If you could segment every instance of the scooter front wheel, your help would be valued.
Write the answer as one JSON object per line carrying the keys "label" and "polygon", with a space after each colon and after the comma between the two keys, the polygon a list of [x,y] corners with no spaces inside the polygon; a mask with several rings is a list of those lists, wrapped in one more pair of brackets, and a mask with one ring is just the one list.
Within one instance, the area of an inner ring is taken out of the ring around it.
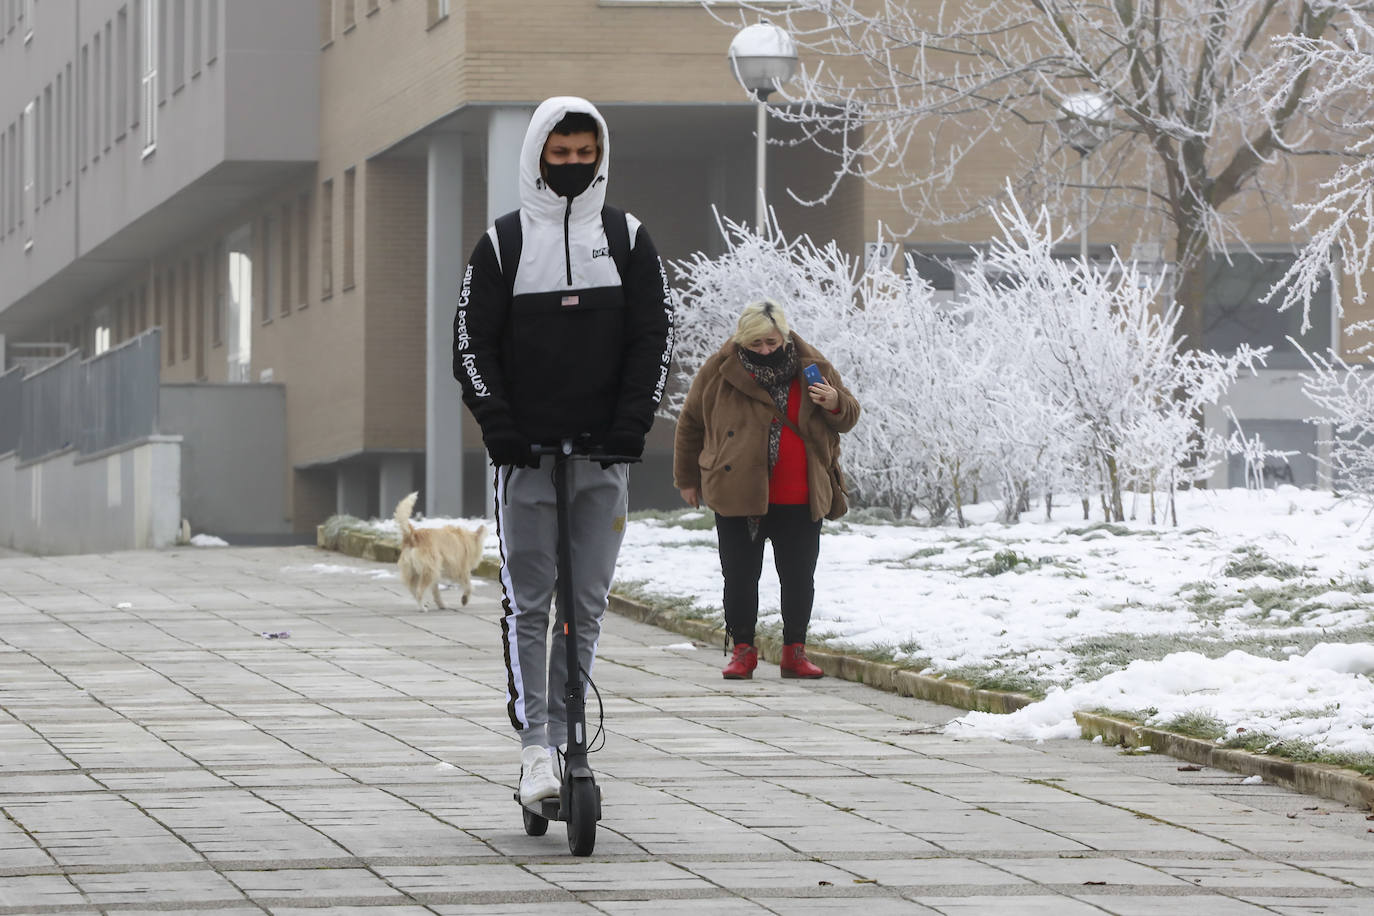
{"label": "scooter front wheel", "polygon": [[599,815],[599,801],[595,782],[591,779],[577,779],[572,782],[569,794],[569,810],[567,820],[567,833],[570,852],[576,856],[589,856],[594,849],[596,838],[596,825]]}
{"label": "scooter front wheel", "polygon": [[525,831],[527,835],[535,837],[542,836],[547,832],[549,822],[546,818],[534,813],[527,808],[522,808],[522,814]]}

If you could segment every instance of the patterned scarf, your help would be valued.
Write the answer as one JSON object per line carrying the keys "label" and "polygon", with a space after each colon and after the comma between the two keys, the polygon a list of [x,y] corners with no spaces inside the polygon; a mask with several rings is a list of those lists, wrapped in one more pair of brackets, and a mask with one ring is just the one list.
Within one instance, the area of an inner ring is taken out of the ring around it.
{"label": "patterned scarf", "polygon": [[[795,344],[789,339],[783,346],[783,356],[769,361],[772,365],[763,363],[763,357],[741,346],[737,350],[743,367],[768,393],[782,416],[787,416],[790,387],[798,371],[799,361]],[[768,447],[768,468],[770,475],[778,460],[783,424],[775,417],[770,424]],[[757,540],[760,530],[761,516],[750,516],[747,521],[751,540]]]}

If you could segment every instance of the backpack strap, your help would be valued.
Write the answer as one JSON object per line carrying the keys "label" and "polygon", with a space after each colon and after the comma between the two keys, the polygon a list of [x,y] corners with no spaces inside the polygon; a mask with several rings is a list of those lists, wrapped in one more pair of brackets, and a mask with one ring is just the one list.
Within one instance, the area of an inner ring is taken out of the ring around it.
{"label": "backpack strap", "polygon": [[622,287],[627,277],[631,248],[625,211],[609,205],[604,205],[602,209],[602,221],[610,253],[622,281]]}
{"label": "backpack strap", "polygon": [[[508,296],[513,296],[514,284],[523,245],[523,234],[519,209],[499,216],[495,221],[501,270]],[[606,204],[602,210],[602,220],[610,254],[623,283],[627,275],[630,256],[630,241],[625,211]]]}
{"label": "backpack strap", "polygon": [[508,298],[513,296],[514,284],[523,245],[523,233],[520,217],[520,210],[518,209],[498,217],[495,222],[501,271],[505,284]]}

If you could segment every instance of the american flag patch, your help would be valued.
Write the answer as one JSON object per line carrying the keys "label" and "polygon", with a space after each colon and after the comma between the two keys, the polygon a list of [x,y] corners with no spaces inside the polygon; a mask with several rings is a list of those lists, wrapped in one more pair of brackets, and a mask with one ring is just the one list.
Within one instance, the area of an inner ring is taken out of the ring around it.
{"label": "american flag patch", "polygon": [[580,300],[578,295],[569,295],[561,297],[561,306],[566,307],[578,305]]}

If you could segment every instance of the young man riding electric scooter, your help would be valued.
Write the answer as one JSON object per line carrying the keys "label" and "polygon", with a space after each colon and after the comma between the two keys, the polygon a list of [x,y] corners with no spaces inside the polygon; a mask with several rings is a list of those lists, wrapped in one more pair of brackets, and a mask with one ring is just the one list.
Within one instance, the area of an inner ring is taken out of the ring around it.
{"label": "young man riding electric scooter", "polygon": [[[453,368],[495,469],[495,518],[500,547],[507,713],[522,742],[519,799],[527,812],[546,812],[544,801],[567,793],[554,771],[552,752],[569,740],[568,693],[581,697],[591,670],[627,514],[628,463],[638,459],[666,383],[672,348],[672,303],[665,272],[648,233],[634,216],[604,205],[610,142],[601,113],[583,98],[559,97],[546,100],[534,113],[519,157],[520,209],[498,219],[476,245],[465,272],[454,323]],[[549,651],[549,614],[555,583],[561,579],[559,610],[572,626],[557,626]],[[564,534],[560,537],[559,500],[565,507]],[[572,652],[565,643],[565,633],[576,635]],[[567,569],[559,576],[560,544]],[[551,469],[541,455],[556,455]],[[574,745],[585,749],[585,734]]]}

